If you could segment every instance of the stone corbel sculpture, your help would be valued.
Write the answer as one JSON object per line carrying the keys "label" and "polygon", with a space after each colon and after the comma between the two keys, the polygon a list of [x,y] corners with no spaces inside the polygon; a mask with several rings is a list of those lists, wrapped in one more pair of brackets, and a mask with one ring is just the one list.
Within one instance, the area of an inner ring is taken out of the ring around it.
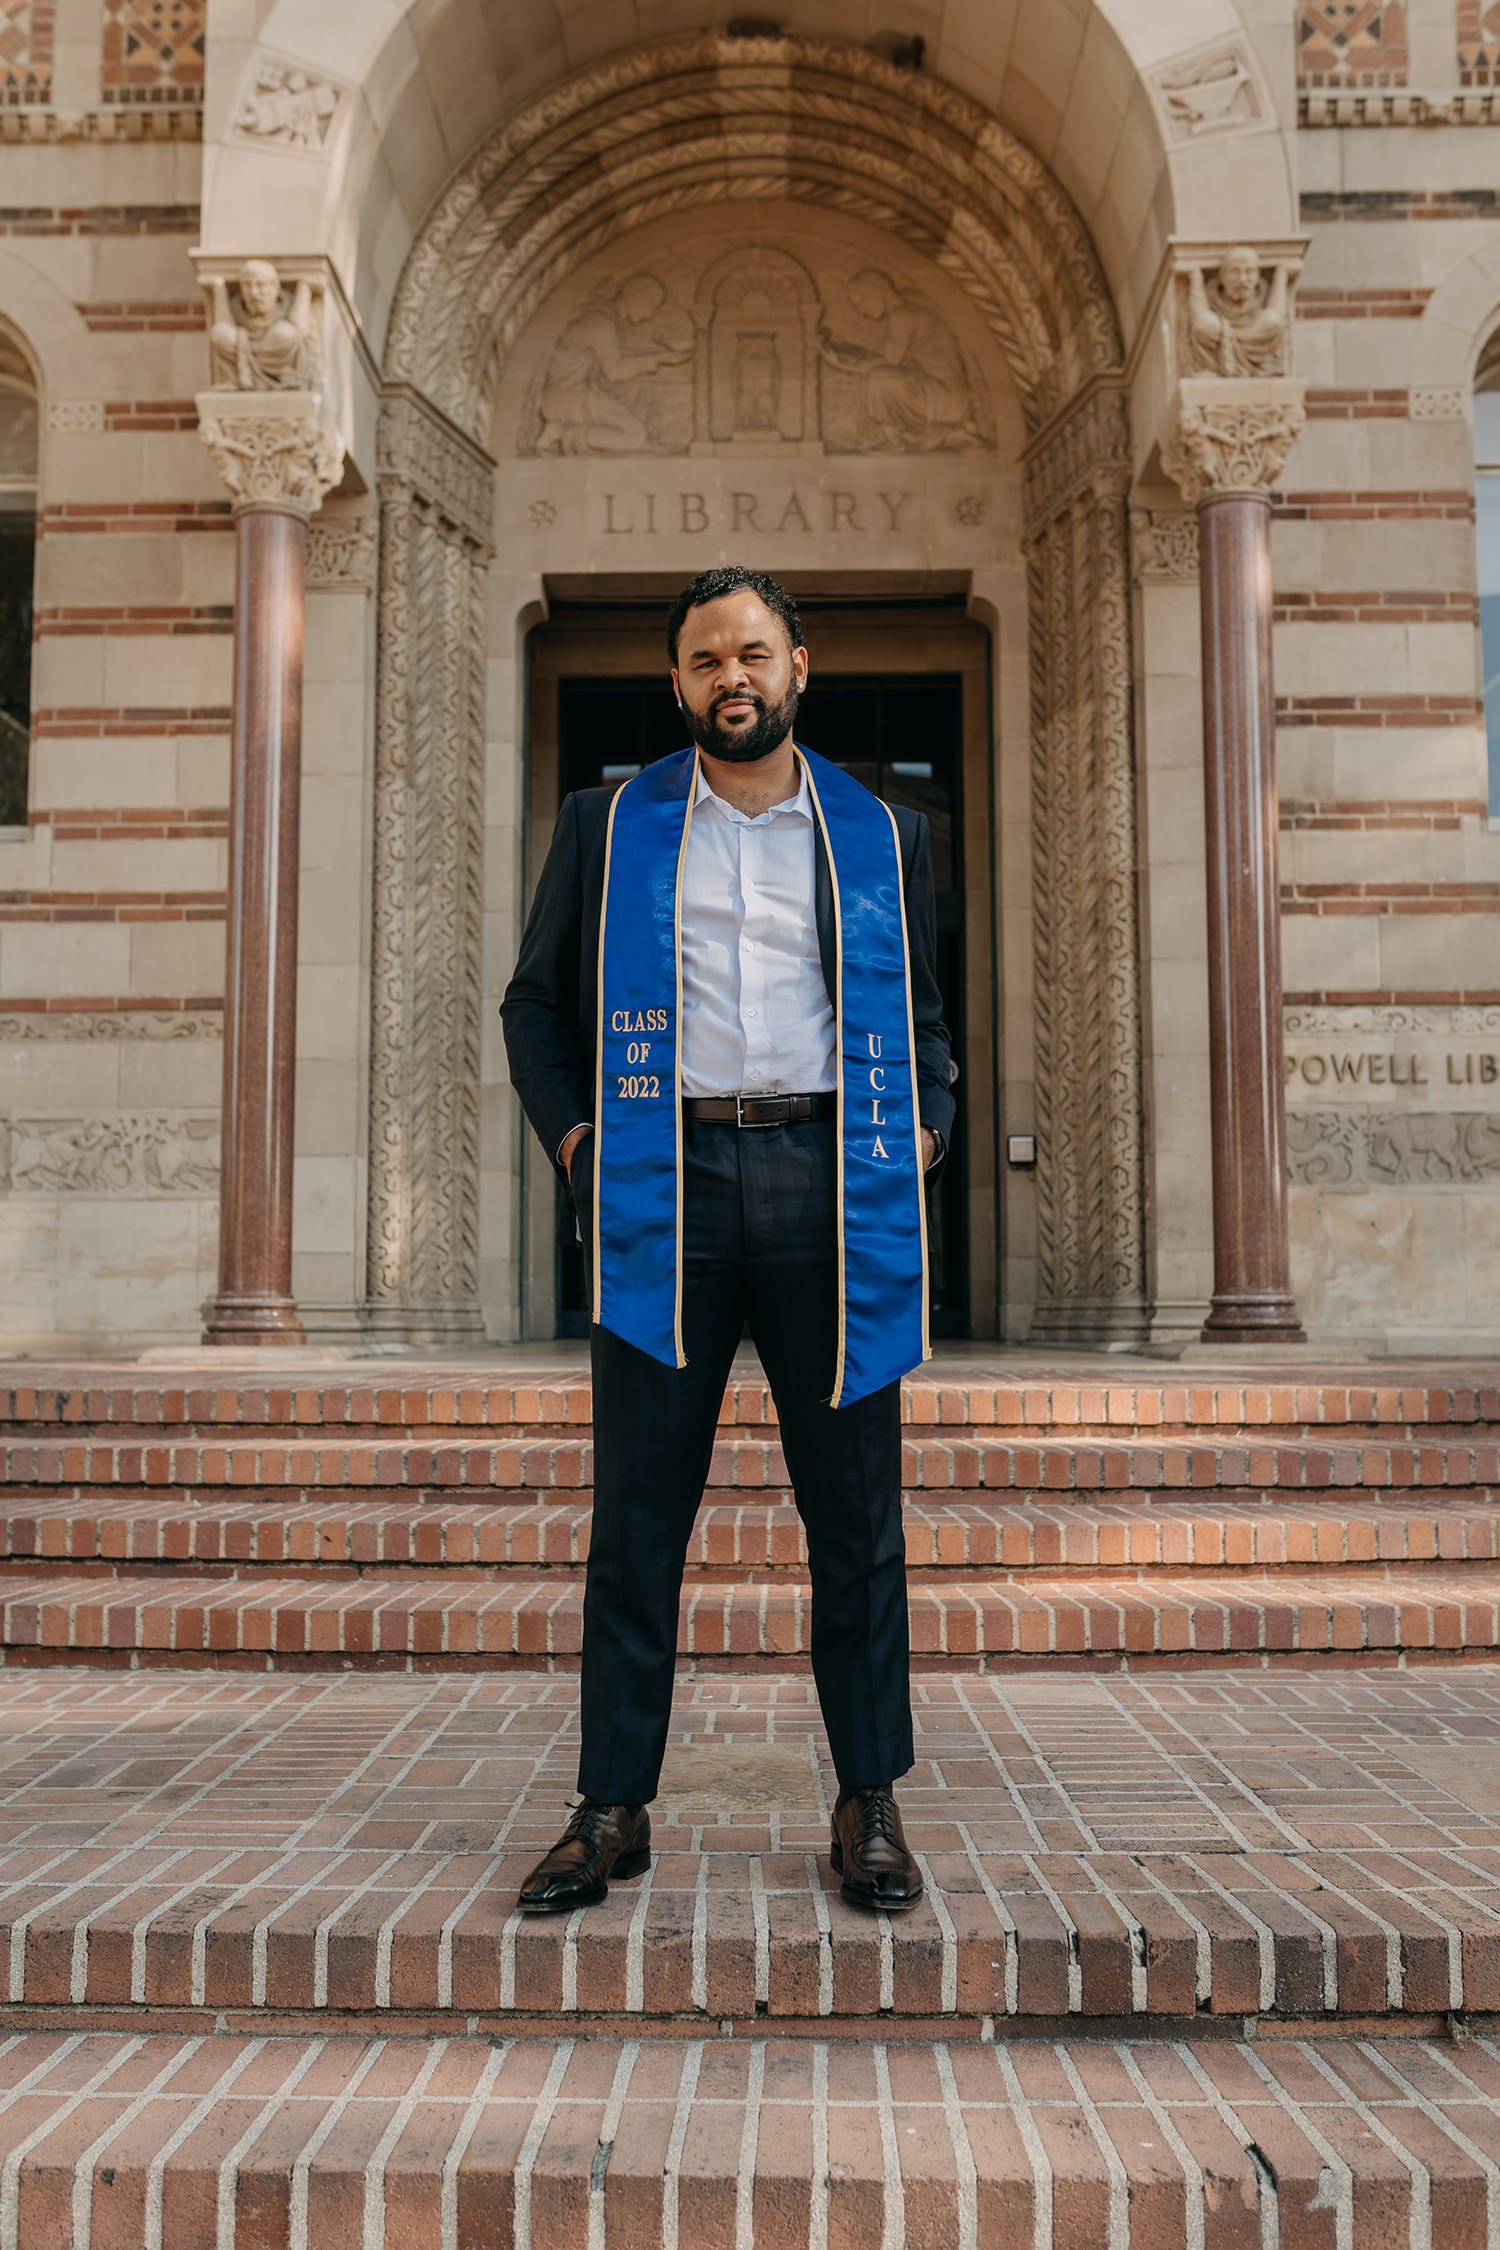
{"label": "stone corbel sculpture", "polygon": [[1191,264],[1186,271],[1185,370],[1189,375],[1250,378],[1283,377],[1290,373],[1290,289],[1299,267],[1288,259],[1277,260],[1268,283],[1259,254],[1250,246],[1240,245],[1227,250],[1211,278],[1202,264]]}
{"label": "stone corbel sculpture", "polygon": [[323,359],[318,310],[310,280],[300,276],[287,294],[276,267],[267,260],[252,257],[241,266],[231,300],[230,285],[220,276],[210,280],[210,327],[211,387],[216,390],[263,391],[293,389],[317,393],[322,387]]}

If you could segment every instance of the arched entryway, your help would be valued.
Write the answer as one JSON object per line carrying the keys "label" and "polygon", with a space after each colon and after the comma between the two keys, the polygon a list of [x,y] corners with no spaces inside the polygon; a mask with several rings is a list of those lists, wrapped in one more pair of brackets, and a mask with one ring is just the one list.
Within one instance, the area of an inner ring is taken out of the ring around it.
{"label": "arched entryway", "polygon": [[[537,541],[557,519],[559,474],[597,504],[606,487],[576,465],[608,462],[619,507],[644,523],[649,493],[734,495],[724,461],[755,459],[791,530],[841,443],[839,493],[876,504],[870,459],[922,464],[926,547],[903,546],[899,519],[879,556],[896,581],[951,571],[1019,659],[1027,776],[1029,1019],[1020,1029],[1041,1157],[1030,1195],[1032,1333],[1107,1340],[1139,1336],[1145,1316],[1139,980],[1125,507],[1130,462],[1119,331],[1098,258],[1070,200],[1031,151],[950,86],[834,43],[705,35],[626,52],[577,75],[495,133],[452,183],[412,249],[391,315],[378,453],[381,511],[368,1284],[372,1319],[407,1334],[452,1335],[479,1326],[485,1237],[504,1223],[486,1204],[480,1067],[487,951],[504,821],[486,820],[486,669],[506,662],[505,634],[541,614],[554,573]],[[865,386],[867,458],[823,403],[813,428],[803,361],[828,323],[811,250],[777,238],[779,210],[828,244],[843,292],[869,272],[862,317],[876,328],[918,302],[954,341],[953,368],[994,362],[1003,437],[983,380],[903,390],[901,350],[883,390]],[[666,351],[678,298],[684,314],[680,421],[669,444],[557,376],[560,341],[584,307],[619,338],[655,319]],[[727,255],[738,233],[784,265],[760,276],[761,377],[738,400],[716,388],[716,325],[746,301],[744,264]],[[629,241],[631,256],[609,260],[660,286],[637,311],[604,298],[589,262]],[[730,213],[726,239],[662,289],[685,213],[709,230]],[[680,468],[649,486],[637,464],[667,456]],[[508,412],[507,458],[496,482],[495,451]]]}

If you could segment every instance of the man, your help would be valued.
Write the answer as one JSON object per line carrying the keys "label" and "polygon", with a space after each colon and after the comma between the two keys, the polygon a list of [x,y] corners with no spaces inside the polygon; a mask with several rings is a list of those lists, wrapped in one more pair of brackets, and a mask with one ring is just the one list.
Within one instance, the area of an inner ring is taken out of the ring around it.
{"label": "man", "polygon": [[581,791],[564,802],[502,1011],[512,1078],[531,1123],[568,1184],[591,1281],[595,1484],[582,1651],[580,1806],[519,1894],[523,1908],[558,1912],[591,1902],[650,1861],[650,1813],[669,1725],[681,1578],[731,1361],[747,1321],[772,1390],[811,1565],[813,1670],[839,1783],[830,1854],[848,1900],[864,1907],[907,1908],[922,1896],[892,1790],[913,1759],[900,1475],[900,1375],[926,1355],[924,1176],[940,1161],[954,1108],[934,960],[935,909],[926,818],[886,807],[838,768],[795,745],[792,730],[809,666],[793,599],[766,575],[730,566],[700,574],[675,601],[667,624],[671,684],[694,748],[646,768],[619,791]]}

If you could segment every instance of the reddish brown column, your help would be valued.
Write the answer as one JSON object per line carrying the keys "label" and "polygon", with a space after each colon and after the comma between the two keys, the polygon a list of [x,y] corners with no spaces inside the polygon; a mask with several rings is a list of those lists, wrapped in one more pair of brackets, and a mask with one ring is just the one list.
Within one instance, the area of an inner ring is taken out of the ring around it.
{"label": "reddish brown column", "polygon": [[1207,855],[1210,1076],[1215,1289],[1204,1340],[1303,1339],[1292,1297],[1287,1210],[1271,600],[1270,509],[1267,495],[1241,491],[1205,497],[1199,505]]}
{"label": "reddish brown column", "polygon": [[222,1125],[222,1173],[217,1294],[208,1309],[204,1341],[216,1344],[301,1343],[304,1339],[291,1288],[299,824],[306,519],[300,510],[250,504],[238,512]]}

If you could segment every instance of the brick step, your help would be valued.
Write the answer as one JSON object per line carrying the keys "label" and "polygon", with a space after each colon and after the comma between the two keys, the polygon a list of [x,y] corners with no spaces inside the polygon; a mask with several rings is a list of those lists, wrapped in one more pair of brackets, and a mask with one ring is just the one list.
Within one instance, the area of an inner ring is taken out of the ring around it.
{"label": "brick step", "polygon": [[1166,2250],[1424,2243],[1460,2250],[1494,2239],[1496,2046],[1490,2041],[1093,2042],[1080,2039],[987,2043],[756,2039],[202,2038],[158,2032],[142,2036],[29,2034],[0,2045],[0,2225],[9,2241],[57,2250],[151,2243],[239,2250],[363,2244],[365,2250],[576,2250],[585,2243],[648,2250],[738,2242],[769,2250],[876,2243],[1098,2250],[1128,2241]]}
{"label": "brick step", "polygon": [[[203,1372],[89,1367],[0,1369],[0,1420],[40,1433],[91,1426],[126,1432],[210,1433],[245,1428],[288,1435],[327,1427],[372,1440],[385,1431],[586,1432],[592,1414],[590,1379],[578,1369],[521,1373],[500,1368],[404,1370],[400,1380],[360,1374],[269,1380],[265,1368],[230,1360],[209,1379]],[[1500,1386],[1492,1367],[1456,1383],[1450,1369],[1355,1371],[1307,1371],[1278,1382],[1204,1373],[1196,1380],[1155,1375],[1080,1381],[1077,1366],[1066,1372],[1010,1367],[913,1376],[903,1386],[903,1413],[908,1424],[1008,1432],[1052,1430],[1086,1434],[1133,1431],[1276,1430],[1310,1437],[1338,1427],[1418,1438],[1435,1429],[1461,1431],[1500,1425]],[[730,1380],[720,1419],[729,1427],[764,1427],[777,1419],[767,1386],[753,1365]]]}
{"label": "brick step", "polygon": [[[591,1513],[587,1496],[502,1500],[393,1492],[292,1499],[258,1494],[197,1500],[191,1493],[103,1488],[68,1494],[0,1497],[0,1560],[48,1570],[63,1562],[110,1572],[174,1564],[222,1570],[373,1570],[518,1571],[579,1567],[588,1553]],[[1453,1566],[1500,1563],[1500,1500],[1464,1493],[1429,1499],[1332,1492],[1291,1501],[1256,1497],[989,1500],[957,1501],[909,1495],[904,1511],[908,1565],[916,1569],[1119,1572],[1192,1569],[1396,1568],[1431,1560]],[[720,1490],[707,1493],[689,1544],[689,1568],[722,1571],[806,1570],[806,1542],[788,1491],[753,1499]]]}
{"label": "brick step", "polygon": [[[1014,1442],[976,1429],[907,1436],[903,1444],[903,1484],[912,1491],[1108,1492],[1394,1490],[1500,1488],[1500,1436],[1403,1442],[1316,1442],[1241,1434],[1200,1439],[1143,1441],[1132,1438]],[[198,1489],[246,1488],[275,1493],[404,1487],[445,1492],[586,1490],[592,1483],[592,1444],[587,1434],[577,1437],[360,1441],[272,1438],[146,1442],[89,1436],[12,1440],[0,1446],[0,1486],[35,1488],[87,1485]],[[721,1436],[714,1445],[709,1480],[712,1486],[762,1494],[784,1488],[788,1471],[775,1436]]]}
{"label": "brick step", "polygon": [[481,1849],[474,1821],[468,1850],[301,1847],[266,1835],[197,1845],[10,1851],[0,1858],[0,2010],[12,2029],[25,2012],[105,2028],[144,2008],[202,2026],[381,2016],[439,2030],[551,2021],[862,2025],[877,2017],[985,2024],[1065,2019],[1279,2022],[1421,2018],[1429,2031],[1458,2013],[1485,2020],[1500,2008],[1500,1930],[1493,1851],[1390,1852],[981,1850],[954,1819],[910,1821],[928,1896],[900,1916],[871,1915],[844,1902],[828,1861],[828,1820],[813,1808],[778,1813],[773,1844],[745,1850],[707,1815],[697,1850],[682,1813],[659,1824],[651,1869],[576,1915],[525,1916],[514,1905],[519,1884],[563,1823],[559,1806],[528,1842]]}
{"label": "brick step", "polygon": [[[0,1652],[7,1663],[70,1659],[429,1668],[511,1663],[534,1669],[575,1665],[582,1641],[582,1578],[540,1571],[487,1579],[390,1570],[363,1577],[192,1574],[181,1569],[153,1576],[0,1572]],[[1266,1575],[1203,1572],[1146,1578],[913,1576],[909,1589],[912,1647],[918,1664],[966,1671],[1008,1661],[1200,1662],[1500,1651],[1500,1568],[1477,1565],[1453,1572],[1429,1564],[1389,1570],[1349,1568]],[[810,1646],[811,1596],[806,1583],[784,1572],[758,1581],[703,1576],[684,1587],[678,1642],[680,1654],[707,1666],[804,1663]]]}

